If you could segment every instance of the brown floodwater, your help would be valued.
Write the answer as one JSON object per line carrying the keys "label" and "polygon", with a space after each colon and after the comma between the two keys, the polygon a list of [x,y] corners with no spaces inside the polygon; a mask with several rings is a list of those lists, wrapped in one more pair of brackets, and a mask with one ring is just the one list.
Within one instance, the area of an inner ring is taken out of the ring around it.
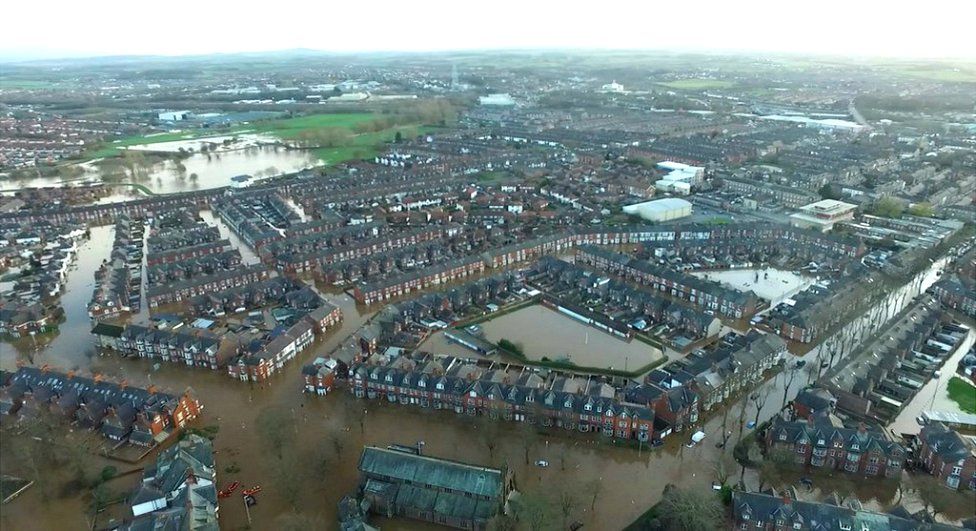
{"label": "brown floodwater", "polygon": [[[331,351],[369,317],[345,294],[328,297],[345,312],[342,325],[319,340],[263,385],[248,385],[231,379],[222,373],[165,364],[156,368],[154,361],[87,354],[92,350],[84,307],[90,296],[94,270],[112,247],[111,228],[93,229],[93,238],[84,244],[77,269],[70,273],[64,300],[68,319],[35,362],[93,371],[143,387],[151,383],[171,392],[192,387],[206,407],[197,427],[218,426],[215,444],[219,484],[240,481],[244,486],[261,485],[263,489],[250,513],[250,524],[240,497],[221,499],[220,520],[222,529],[275,529],[280,518],[296,512],[313,519],[313,528],[336,529],[336,505],[341,497],[355,490],[358,483],[357,462],[363,445],[411,444],[424,440],[426,454],[469,462],[512,467],[519,490],[554,499],[565,489],[577,500],[568,519],[582,521],[588,529],[621,529],[659,500],[665,484],[674,483],[687,488],[708,489],[717,475],[712,465],[721,456],[729,457],[738,432],[723,450],[714,446],[723,431],[720,414],[702,425],[707,440],[693,448],[685,447],[691,432],[673,434],[663,447],[652,451],[613,446],[599,436],[557,430],[539,435],[520,424],[459,417],[452,413],[355,399],[343,390],[323,398],[301,394],[301,364]],[[34,489],[2,508],[3,529],[84,529],[84,496],[45,502]],[[294,433],[294,442],[286,445],[279,460],[277,449],[268,447],[255,424],[259,414],[269,407],[280,413]],[[776,396],[762,412],[760,421],[771,416],[779,407],[779,378],[765,384]],[[432,526],[403,520],[380,523],[386,529],[428,529]],[[1,342],[3,368],[13,368],[16,358],[27,358]],[[294,506],[283,497],[282,477],[299,483]],[[879,505],[886,503],[892,496],[887,490],[876,494]],[[542,469],[526,463],[527,452],[529,464],[543,458],[552,465]],[[551,522],[563,518],[553,502]],[[492,452],[485,441],[498,441]]]}

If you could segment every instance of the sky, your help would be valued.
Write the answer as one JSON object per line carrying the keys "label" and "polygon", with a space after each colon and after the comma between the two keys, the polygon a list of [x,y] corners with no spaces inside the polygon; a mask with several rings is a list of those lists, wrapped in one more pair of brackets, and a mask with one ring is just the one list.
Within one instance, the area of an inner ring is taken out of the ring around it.
{"label": "sky", "polygon": [[976,16],[976,0],[927,0],[923,2],[884,2],[880,0],[645,0],[641,1],[517,0],[444,1],[426,0],[328,0],[273,2],[210,0],[10,0],[0,10],[5,23],[0,34],[0,57],[41,58],[115,55],[184,55],[284,50],[302,48],[338,52],[464,50],[545,48],[674,50],[679,51],[738,51],[853,56],[976,58],[976,39],[972,30]]}

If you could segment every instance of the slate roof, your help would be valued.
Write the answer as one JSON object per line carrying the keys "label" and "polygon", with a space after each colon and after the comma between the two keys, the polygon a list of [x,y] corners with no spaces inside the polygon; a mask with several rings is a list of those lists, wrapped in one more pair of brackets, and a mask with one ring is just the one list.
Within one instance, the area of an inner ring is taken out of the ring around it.
{"label": "slate roof", "polygon": [[736,522],[742,522],[747,514],[750,522],[763,522],[764,524],[782,521],[784,528],[791,528],[799,522],[802,529],[808,529],[812,531],[835,531],[841,529],[864,531],[905,531],[925,529],[930,530],[948,530],[957,528],[947,525],[926,523],[907,519],[891,514],[878,513],[848,506],[808,501],[803,501],[762,493],[733,491],[733,514]]}
{"label": "slate roof", "polygon": [[437,489],[449,489],[454,492],[485,498],[496,499],[502,495],[504,478],[501,470],[473,465],[377,447],[371,446],[364,449],[358,466],[359,470],[368,476],[387,478],[393,481],[415,485],[428,485]]}

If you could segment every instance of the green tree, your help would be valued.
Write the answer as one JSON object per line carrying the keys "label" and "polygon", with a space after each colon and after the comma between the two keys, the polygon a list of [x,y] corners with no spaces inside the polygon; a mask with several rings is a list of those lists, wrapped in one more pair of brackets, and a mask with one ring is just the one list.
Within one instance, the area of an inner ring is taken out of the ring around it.
{"label": "green tree", "polygon": [[818,191],[818,192],[822,199],[832,199],[837,200],[841,198],[841,195],[831,183],[825,183]]}
{"label": "green tree", "polygon": [[880,217],[895,218],[899,218],[903,213],[905,209],[905,204],[899,199],[888,196],[884,196],[875,202],[871,210],[873,214]]}
{"label": "green tree", "polygon": [[928,202],[921,202],[912,205],[908,210],[910,215],[921,217],[932,217],[934,214],[934,209],[932,204]]}

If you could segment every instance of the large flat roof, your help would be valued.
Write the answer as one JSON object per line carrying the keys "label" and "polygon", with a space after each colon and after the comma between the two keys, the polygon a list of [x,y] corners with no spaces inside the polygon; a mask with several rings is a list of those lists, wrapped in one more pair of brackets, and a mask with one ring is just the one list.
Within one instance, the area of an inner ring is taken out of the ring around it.
{"label": "large flat roof", "polygon": [[855,209],[856,205],[832,199],[826,199],[803,206],[801,210],[830,213],[837,213]]}
{"label": "large flat roof", "polygon": [[667,211],[676,209],[689,208],[693,206],[691,202],[678,198],[664,198],[662,199],[652,200],[627,206],[624,208],[639,209],[646,212],[649,211]]}
{"label": "large flat roof", "polygon": [[502,495],[503,479],[501,470],[473,465],[421,455],[383,448],[370,446],[365,448],[360,460],[359,468],[362,472],[381,476],[420,485],[429,485],[436,488],[447,489],[457,492],[492,498]]}

